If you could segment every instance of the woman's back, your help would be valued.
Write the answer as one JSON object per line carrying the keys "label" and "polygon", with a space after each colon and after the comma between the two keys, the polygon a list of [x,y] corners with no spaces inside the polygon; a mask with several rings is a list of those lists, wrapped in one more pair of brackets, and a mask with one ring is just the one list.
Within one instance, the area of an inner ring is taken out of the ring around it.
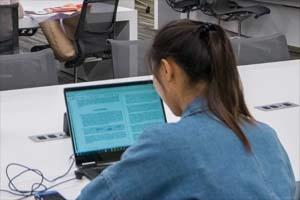
{"label": "woman's back", "polygon": [[252,152],[246,152],[243,145],[240,141],[233,133],[231,129],[227,128],[222,122],[212,115],[201,109],[196,108],[200,101],[199,99],[192,103],[191,109],[184,113],[179,123],[164,126],[159,130],[154,131],[162,142],[166,152],[165,156],[173,159],[168,168],[169,174],[174,172],[174,177],[179,175],[182,185],[186,185],[189,189],[195,191],[187,193],[199,193],[199,199],[292,199],[295,191],[295,182],[292,170],[287,156],[279,141],[273,129],[262,123],[257,122],[254,124],[244,123],[242,127],[252,147]]}
{"label": "woman's back", "polygon": [[149,54],[151,68],[154,76],[153,80],[155,88],[174,114],[182,117],[178,123],[161,125],[144,131],[137,143],[128,149],[123,155],[121,161],[104,171],[82,191],[80,198],[85,199],[128,199],[132,200],[147,199],[201,199],[210,200],[235,199],[239,200],[249,199],[270,200],[293,199],[295,191],[295,180],[289,160],[274,131],[266,125],[256,121],[248,110],[244,97],[233,51],[225,32],[219,25],[187,20],[172,21],[159,31],[155,38]]}
{"label": "woman's back", "polygon": [[81,195],[81,199],[128,199],[132,200],[145,199],[204,199],[208,200],[237,199],[256,199],[273,200],[292,199],[295,192],[295,182],[292,170],[287,156],[280,144],[274,131],[268,126],[258,122],[254,124],[245,123],[242,127],[250,142],[253,152],[247,152],[239,139],[233,134],[232,130],[228,128],[206,109],[202,100],[197,97],[183,114],[182,119],[177,123],[165,125],[145,131],[136,145],[128,149],[122,157],[122,161],[104,171],[94,182],[84,189]]}

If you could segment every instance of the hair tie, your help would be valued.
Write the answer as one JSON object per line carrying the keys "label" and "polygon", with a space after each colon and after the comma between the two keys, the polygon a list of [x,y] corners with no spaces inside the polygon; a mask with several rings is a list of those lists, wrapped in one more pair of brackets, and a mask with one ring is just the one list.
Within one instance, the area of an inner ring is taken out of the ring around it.
{"label": "hair tie", "polygon": [[214,24],[208,23],[204,23],[202,24],[198,27],[196,32],[198,32],[200,37],[205,36],[207,36],[210,31],[216,31],[216,28]]}

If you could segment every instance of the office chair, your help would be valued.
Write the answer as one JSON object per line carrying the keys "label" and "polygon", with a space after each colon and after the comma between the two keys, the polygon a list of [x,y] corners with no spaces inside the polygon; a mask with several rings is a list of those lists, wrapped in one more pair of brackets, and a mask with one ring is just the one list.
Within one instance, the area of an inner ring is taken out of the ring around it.
{"label": "office chair", "polygon": [[256,19],[271,12],[269,8],[259,5],[258,5],[243,7],[239,5],[235,2],[230,0],[206,0],[205,5],[206,6],[202,6],[202,10],[205,14],[216,17],[218,20],[220,25],[221,20],[226,21],[238,21],[238,35],[241,36],[242,32],[242,22],[252,16]]}
{"label": "office chair", "polygon": [[38,30],[38,27],[34,27],[32,28],[19,28],[19,36],[26,36],[24,37],[28,36],[29,36],[29,37],[34,35]]}
{"label": "office chair", "polygon": [[13,54],[18,52],[19,43],[18,36],[18,4],[11,4],[7,5],[0,5],[0,54]]}
{"label": "office chair", "polygon": [[79,20],[75,34],[74,39],[74,45],[76,50],[76,54],[75,58],[65,63],[65,68],[74,68],[74,82],[77,82],[78,77],[78,73],[77,68],[83,64],[87,61],[93,62],[95,61],[99,61],[99,59],[111,59],[111,47],[107,40],[115,38],[115,29],[117,9],[119,0],[84,0]]}
{"label": "office chair", "polygon": [[139,76],[150,75],[151,74],[147,64],[146,63],[145,56],[152,43],[152,40],[109,40],[112,47],[112,53],[114,78],[123,78]]}
{"label": "office chair", "polygon": [[45,50],[32,53],[27,53],[8,55],[0,55],[0,91],[5,90],[19,89],[26,88],[54,85],[58,85],[57,71],[58,63],[55,59],[53,53],[51,49],[45,49]]}
{"label": "office chair", "polygon": [[201,0],[166,0],[166,3],[174,10],[178,12],[185,13],[187,13],[187,18],[190,19],[190,12],[193,11],[198,10],[204,5],[205,1]]}
{"label": "office chair", "polygon": [[289,60],[290,56],[287,41],[285,35],[281,34],[276,34],[268,36],[253,38],[237,38],[237,37],[230,39],[232,46],[236,56],[237,61],[239,65],[245,65],[262,63]]}

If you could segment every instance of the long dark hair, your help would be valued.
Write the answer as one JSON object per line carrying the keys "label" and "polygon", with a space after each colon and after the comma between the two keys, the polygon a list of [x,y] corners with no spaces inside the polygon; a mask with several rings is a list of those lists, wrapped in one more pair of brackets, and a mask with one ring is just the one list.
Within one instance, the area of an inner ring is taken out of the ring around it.
{"label": "long dark hair", "polygon": [[206,94],[209,110],[234,132],[240,139],[248,151],[251,151],[251,146],[246,136],[239,125],[245,120],[253,124],[254,119],[251,115],[246,105],[242,91],[242,87],[237,69],[236,59],[230,42],[224,30],[219,25],[187,20],[179,20],[171,22],[161,29],[156,36],[148,56],[152,71],[155,77],[159,80],[157,73],[162,59],[171,58],[179,65],[189,78],[190,84],[194,84],[201,80],[207,82],[207,90]]}

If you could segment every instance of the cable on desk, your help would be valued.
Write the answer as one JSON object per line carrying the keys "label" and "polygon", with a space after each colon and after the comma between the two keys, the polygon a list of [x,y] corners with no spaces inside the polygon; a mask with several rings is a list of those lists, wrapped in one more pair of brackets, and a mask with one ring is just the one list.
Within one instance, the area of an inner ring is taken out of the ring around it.
{"label": "cable on desk", "polygon": [[[38,192],[43,192],[65,183],[76,179],[75,177],[70,179],[65,180],[48,187],[43,183],[45,182],[52,183],[57,181],[58,180],[64,178],[71,170],[75,162],[73,155],[71,155],[69,159],[72,159],[72,162],[66,172],[59,176],[53,179],[50,179],[44,176],[44,175],[40,170],[32,168],[30,168],[24,165],[16,163],[11,163],[7,165],[6,170],[6,176],[8,180],[9,180],[8,185],[9,190],[4,189],[0,189],[0,192],[5,192],[16,196],[20,196],[22,197],[17,200],[20,200],[31,196],[36,194]],[[14,181],[22,175],[30,172],[40,177],[40,180],[37,182],[32,184],[30,190],[23,190],[18,188],[14,182]],[[12,166],[23,168],[23,171],[20,172],[12,177],[9,174],[9,168],[14,167]]]}

